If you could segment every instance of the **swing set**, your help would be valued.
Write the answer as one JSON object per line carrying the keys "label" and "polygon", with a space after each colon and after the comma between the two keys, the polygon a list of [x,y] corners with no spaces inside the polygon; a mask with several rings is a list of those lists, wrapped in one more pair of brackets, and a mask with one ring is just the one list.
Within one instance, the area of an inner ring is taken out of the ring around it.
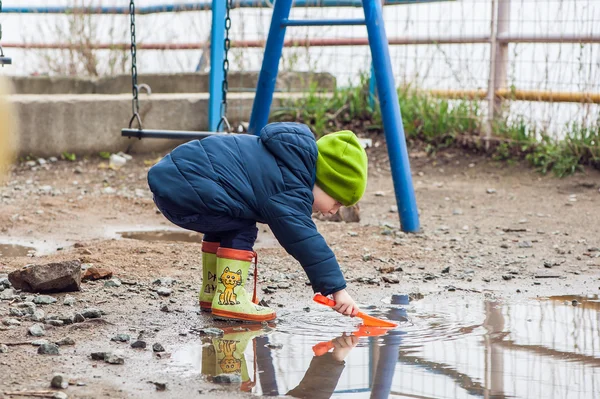
{"label": "swing set", "polygon": [[[4,54],[3,49],[1,45],[2,35],[2,27],[0,23],[0,64],[3,68],[5,66],[3,65],[8,65],[12,64],[12,60],[10,57],[6,57]],[[2,11],[2,0],[0,0],[0,14]]]}
{"label": "swing set", "polygon": [[[402,230],[408,232],[416,232],[420,230],[418,214],[399,102],[393,75],[388,43],[383,17],[383,8],[381,0],[361,0],[361,4],[364,12],[364,19],[289,19],[293,0],[275,0],[272,4],[273,12],[251,114],[248,133],[258,135],[263,127],[267,124],[274,91],[287,28],[299,26],[345,26],[366,25],[373,68],[390,162],[394,186]],[[131,49],[132,115],[127,128],[121,130],[121,136],[132,138],[158,138],[192,140],[217,135],[231,134],[232,129],[227,117],[227,105],[229,60],[228,56],[231,43],[229,36],[231,25],[230,12],[234,6],[234,0],[212,0],[211,65],[209,112],[209,131],[145,130],[140,114],[139,93],[143,88],[150,94],[150,86],[138,83],[137,64],[136,30],[135,17],[136,13],[135,0],[130,0],[129,9],[131,37]],[[0,45],[0,65],[12,64],[11,58],[5,57]],[[217,83],[222,73],[222,81],[219,88]],[[223,48],[219,49],[216,44],[223,42]],[[0,12],[2,5],[0,0]]]}

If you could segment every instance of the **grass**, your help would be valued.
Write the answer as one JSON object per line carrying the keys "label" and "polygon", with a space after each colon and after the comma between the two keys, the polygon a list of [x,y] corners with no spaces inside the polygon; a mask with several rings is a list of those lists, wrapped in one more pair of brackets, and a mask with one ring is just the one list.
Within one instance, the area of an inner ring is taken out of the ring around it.
{"label": "grass", "polygon": [[[409,144],[423,143],[429,153],[452,147],[468,147],[487,153],[497,160],[510,163],[523,159],[543,174],[551,172],[560,177],[572,174],[587,166],[600,169],[600,119],[591,125],[584,125],[574,122],[564,127],[562,139],[555,138],[536,128],[534,123],[523,116],[510,116],[494,121],[492,125],[492,139],[486,148],[483,139],[484,116],[477,100],[450,100],[437,98],[409,86],[398,88],[398,92],[406,138]],[[382,132],[382,120],[379,105],[370,105],[368,87],[368,76],[362,75],[360,85],[334,89],[333,92],[322,93],[316,85],[311,85],[308,94],[300,99],[286,101],[283,108],[272,113],[271,121],[296,121],[308,124],[318,137],[330,132],[346,129],[362,132]]]}

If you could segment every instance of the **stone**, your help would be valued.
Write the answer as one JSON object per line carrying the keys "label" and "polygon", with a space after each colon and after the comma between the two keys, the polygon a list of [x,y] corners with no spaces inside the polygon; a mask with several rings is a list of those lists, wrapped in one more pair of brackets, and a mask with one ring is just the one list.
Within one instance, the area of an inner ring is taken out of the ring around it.
{"label": "stone", "polygon": [[527,241],[521,241],[518,243],[518,247],[521,248],[532,248],[533,246],[531,242]]}
{"label": "stone", "polygon": [[122,284],[120,280],[115,278],[109,280],[104,283],[104,287],[109,288],[113,288],[120,287]]}
{"label": "stone", "polygon": [[96,308],[85,308],[81,313],[82,316],[88,319],[101,318],[102,314],[101,310],[100,310]]}
{"label": "stone", "polygon": [[283,289],[287,289],[291,287],[291,284],[286,282],[282,282],[277,285],[278,288]]}
{"label": "stone", "polygon": [[146,342],[141,340],[137,340],[131,344],[131,348],[138,349],[144,349],[147,347],[147,343]]}
{"label": "stone", "polygon": [[44,339],[38,339],[40,340],[35,340],[31,342],[32,345],[38,347],[45,344],[49,344],[50,342],[48,340]]}
{"label": "stone", "polygon": [[160,309],[162,312],[166,312],[166,313],[170,312],[170,310],[167,304],[163,304]]}
{"label": "stone", "polygon": [[3,344],[0,344],[0,353],[8,353],[9,349],[7,345]]}
{"label": "stone", "polygon": [[1,286],[6,289],[11,287],[11,285],[9,279],[6,277],[2,277],[4,278],[0,278],[0,286]]}
{"label": "stone", "polygon": [[31,315],[31,319],[34,321],[39,322],[43,322],[45,319],[45,313],[42,309],[38,309],[34,311],[35,312]]}
{"label": "stone", "polygon": [[450,271],[450,266],[445,267],[447,268],[442,269],[441,273],[446,274],[448,274]]}
{"label": "stone", "polygon": [[3,319],[2,323],[7,326],[17,326],[21,325],[21,322],[18,320],[13,318]]}
{"label": "stone", "polygon": [[263,292],[266,294],[272,294],[276,292],[277,291],[273,288],[269,287],[265,287],[264,289],[263,287]]}
{"label": "stone", "polygon": [[127,334],[117,334],[111,338],[111,341],[118,342],[129,342],[131,339],[129,335]]}
{"label": "stone", "polygon": [[66,378],[61,374],[55,374],[52,379],[51,382],[51,387],[54,388],[60,389],[64,389],[68,388],[69,384]]}
{"label": "stone", "polygon": [[502,279],[506,281],[508,281],[514,278],[514,276],[510,275],[502,275]]}
{"label": "stone", "polygon": [[57,316],[57,320],[63,321],[64,325],[69,325],[74,323],[75,321],[75,315],[73,314],[65,314]]}
{"label": "stone", "polygon": [[50,344],[44,344],[39,346],[38,349],[38,354],[45,355],[59,355],[59,349],[57,345],[49,343]]}
{"label": "stone", "polygon": [[39,265],[28,265],[21,269],[14,271],[8,275],[9,280],[14,288],[28,292],[45,293],[59,292],[80,291],[81,277],[80,271],[81,265],[79,260],[69,261]]}
{"label": "stone", "polygon": [[15,290],[11,288],[7,288],[9,289],[4,289],[4,291],[0,292],[0,300],[12,300],[15,295]]}
{"label": "stone", "polygon": [[63,324],[65,323],[61,320],[46,320],[46,324],[47,324],[58,327],[65,325]]}
{"label": "stone", "polygon": [[24,312],[30,315],[32,315],[34,314],[36,310],[36,306],[33,302],[29,301],[27,301],[17,304],[17,307],[24,310]]}
{"label": "stone", "polygon": [[164,382],[153,382],[153,383],[155,386],[157,391],[165,391],[167,387],[167,384]]}
{"label": "stone", "polygon": [[73,306],[76,302],[77,301],[75,297],[68,295],[63,299],[63,305],[66,306]]}
{"label": "stone", "polygon": [[9,311],[9,316],[16,317],[23,317],[24,315],[23,311],[19,310],[21,309],[14,308],[10,308]]}
{"label": "stone", "polygon": [[488,188],[486,191],[487,194],[495,194],[497,192],[496,189],[492,188]]}
{"label": "stone", "polygon": [[213,378],[213,382],[215,383],[224,384],[228,384],[241,383],[241,375],[237,374],[219,374]]}
{"label": "stone", "polygon": [[164,287],[159,287],[156,292],[161,296],[170,296],[172,293],[172,289]]}
{"label": "stone", "polygon": [[124,364],[124,358],[121,356],[115,354],[109,353],[107,353],[104,358],[104,361],[109,364],[121,365]]}
{"label": "stone", "polygon": [[389,274],[382,276],[382,280],[387,283],[392,284],[398,284],[400,281],[398,277],[396,275],[392,274]]}
{"label": "stone", "polygon": [[113,274],[113,272],[107,269],[92,267],[91,267],[87,269],[82,277],[82,281],[86,281],[91,280],[93,281],[103,279],[107,279],[112,278]]}
{"label": "stone", "polygon": [[152,349],[153,347],[153,351],[157,353],[160,352],[165,352],[165,350],[163,346],[159,343],[154,343]]}
{"label": "stone", "polygon": [[70,337],[66,337],[56,342],[57,345],[62,346],[70,346],[75,345],[75,341],[71,338]]}
{"label": "stone", "polygon": [[45,335],[45,330],[42,324],[35,324],[28,329],[29,334],[35,337],[40,337]]}
{"label": "stone", "polygon": [[153,285],[159,285],[165,287],[169,287],[175,284],[176,284],[176,280],[172,278],[168,277],[162,277],[164,278],[159,278],[153,281]]}
{"label": "stone", "polygon": [[105,352],[94,352],[90,354],[92,355],[91,356],[92,360],[104,360],[106,356],[109,353]]}
{"label": "stone", "polygon": [[52,395],[51,399],[68,399],[68,396],[63,392],[53,392]]}
{"label": "stone", "polygon": [[33,303],[39,305],[48,305],[57,302],[57,299],[53,297],[46,295],[38,295],[40,296],[36,296],[33,300]]}

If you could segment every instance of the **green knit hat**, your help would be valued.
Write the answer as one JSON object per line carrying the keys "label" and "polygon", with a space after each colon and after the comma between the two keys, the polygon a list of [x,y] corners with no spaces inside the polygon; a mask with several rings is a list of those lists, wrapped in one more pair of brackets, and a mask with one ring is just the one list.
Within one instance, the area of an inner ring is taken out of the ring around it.
{"label": "green knit hat", "polygon": [[316,166],[316,183],[322,190],[345,206],[355,205],[362,197],[366,189],[367,179],[368,162],[366,153],[355,134],[351,131],[345,130],[325,135],[317,141],[318,155]]}

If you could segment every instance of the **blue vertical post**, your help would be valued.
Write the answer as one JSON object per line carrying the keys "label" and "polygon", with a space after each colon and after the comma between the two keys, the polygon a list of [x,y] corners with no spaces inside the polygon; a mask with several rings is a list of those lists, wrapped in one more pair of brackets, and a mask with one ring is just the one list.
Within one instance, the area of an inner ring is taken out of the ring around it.
{"label": "blue vertical post", "polygon": [[370,76],[369,81],[369,106],[373,111],[375,108],[376,88],[376,84],[375,71],[373,62],[371,62]]}
{"label": "blue vertical post", "polygon": [[382,13],[382,6],[380,0],[363,0],[363,6],[374,68],[381,111],[396,197],[402,230],[408,232],[418,232],[420,228],[418,212],[412,179],[408,154],[397,92],[394,80],[386,33]]}
{"label": "blue vertical post", "polygon": [[258,135],[263,127],[267,124],[274,93],[280,60],[284,44],[286,28],[282,23],[283,20],[288,18],[292,4],[292,0],[277,0],[274,5],[270,28],[261,69],[258,80],[255,100],[253,106],[248,131],[249,133]]}
{"label": "blue vertical post", "polygon": [[222,86],[223,79],[224,43],[225,22],[226,8],[226,0],[212,0],[212,21],[211,36],[209,90],[210,95],[209,102],[209,131],[216,131],[218,125],[221,118]]}

